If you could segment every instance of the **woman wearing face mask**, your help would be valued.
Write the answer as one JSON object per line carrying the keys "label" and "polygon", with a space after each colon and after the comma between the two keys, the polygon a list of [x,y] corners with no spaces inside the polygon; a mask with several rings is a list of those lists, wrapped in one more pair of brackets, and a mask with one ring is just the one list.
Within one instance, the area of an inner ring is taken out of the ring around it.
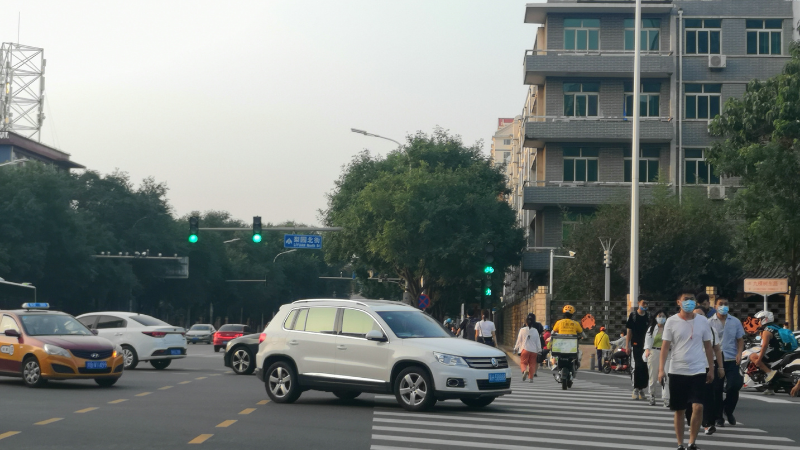
{"label": "woman wearing face mask", "polygon": [[[660,384],[658,381],[658,367],[660,358],[662,342],[662,334],[667,318],[666,311],[662,309],[652,316],[650,322],[645,339],[645,351],[644,356],[648,366],[649,381],[648,388],[649,403],[651,406],[655,405],[655,398],[656,386]],[[660,389],[665,408],[669,406],[669,391],[668,386],[665,382]]]}

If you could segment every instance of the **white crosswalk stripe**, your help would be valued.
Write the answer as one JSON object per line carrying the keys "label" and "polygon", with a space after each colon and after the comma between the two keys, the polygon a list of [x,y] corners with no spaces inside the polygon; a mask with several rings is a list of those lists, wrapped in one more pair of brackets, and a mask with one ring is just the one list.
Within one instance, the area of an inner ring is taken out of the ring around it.
{"label": "white crosswalk stripe", "polygon": [[[564,391],[548,377],[540,377],[535,383],[512,382],[513,394],[499,398],[488,407],[475,409],[466,407],[457,401],[440,402],[434,409],[423,413],[411,413],[400,408],[393,396],[375,395],[376,405],[373,416],[371,450],[443,450],[457,448],[473,448],[507,450],[537,449],[546,450],[608,449],[661,450],[677,448],[672,423],[672,413],[658,402],[657,406],[649,406],[646,401],[634,401],[630,399],[630,391],[577,379],[573,389]],[[697,443],[703,449],[734,449],[767,448],[779,450],[800,450],[800,446],[787,437],[768,435],[761,429],[739,426],[721,428],[712,436],[699,436]]]}

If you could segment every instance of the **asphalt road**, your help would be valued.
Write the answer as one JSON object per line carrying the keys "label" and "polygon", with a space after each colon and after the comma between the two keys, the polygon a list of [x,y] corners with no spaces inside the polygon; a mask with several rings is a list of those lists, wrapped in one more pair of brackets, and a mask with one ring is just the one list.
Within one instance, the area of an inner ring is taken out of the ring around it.
{"label": "asphalt road", "polygon": [[[573,390],[565,392],[545,373],[530,384],[515,378],[512,385],[515,393],[479,410],[470,410],[457,401],[440,402],[434,410],[423,414],[406,413],[390,396],[364,395],[351,402],[343,402],[328,393],[305,392],[293,406],[269,403],[263,385],[253,376],[237,376],[222,365],[222,353],[215,354],[209,345],[189,346],[189,357],[175,362],[166,370],[157,371],[145,363],[135,370],[126,372],[114,388],[100,388],[92,381],[52,382],[42,389],[28,389],[17,379],[0,378],[0,449],[130,449],[221,448],[349,449],[461,449],[470,448],[516,450],[534,448],[572,450],[592,448],[674,449],[670,415],[663,407],[630,400],[629,381],[622,376],[582,373]],[[715,449],[746,448],[800,449],[800,428],[796,424],[800,405],[785,394],[767,397],[748,392],[740,403],[737,418],[742,424],[698,441],[701,448]]]}

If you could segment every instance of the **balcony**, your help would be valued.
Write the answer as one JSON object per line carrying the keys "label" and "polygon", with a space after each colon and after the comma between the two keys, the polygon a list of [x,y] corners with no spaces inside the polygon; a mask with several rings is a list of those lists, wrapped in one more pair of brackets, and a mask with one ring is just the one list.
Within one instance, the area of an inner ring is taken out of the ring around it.
{"label": "balcony", "polygon": [[[541,148],[545,142],[590,142],[594,143],[626,141],[632,139],[632,120],[628,117],[576,117],[554,116],[530,116],[526,119],[523,147]],[[673,138],[674,128],[671,117],[641,117],[640,122],[640,142],[645,143],[661,143],[670,142]]]}
{"label": "balcony", "polygon": [[[523,196],[523,209],[532,210],[541,210],[548,206],[567,207],[594,207],[605,204],[630,202],[631,188],[630,183],[586,182],[587,183],[555,182],[534,182],[534,186],[525,186]],[[652,193],[648,186],[655,184],[644,183],[640,185],[640,195],[643,202],[651,201]]]}
{"label": "balcony", "polygon": [[[610,78],[633,78],[633,51],[609,50],[527,50],[524,59],[524,84],[531,85],[539,85],[544,84],[547,77],[565,77],[586,76]],[[674,58],[671,52],[642,52],[641,69],[642,78],[668,78],[675,70]]]}

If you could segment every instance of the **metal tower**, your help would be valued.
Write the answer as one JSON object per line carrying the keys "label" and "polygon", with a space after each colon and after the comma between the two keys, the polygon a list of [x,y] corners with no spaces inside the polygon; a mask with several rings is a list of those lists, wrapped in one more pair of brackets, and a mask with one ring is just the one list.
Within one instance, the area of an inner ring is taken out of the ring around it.
{"label": "metal tower", "polygon": [[45,79],[44,74],[46,62],[43,49],[14,43],[3,43],[0,47],[0,81],[2,85],[2,90],[0,94],[0,131],[12,131],[17,134],[33,139],[40,140],[41,127],[45,118],[43,111],[44,105]]}

